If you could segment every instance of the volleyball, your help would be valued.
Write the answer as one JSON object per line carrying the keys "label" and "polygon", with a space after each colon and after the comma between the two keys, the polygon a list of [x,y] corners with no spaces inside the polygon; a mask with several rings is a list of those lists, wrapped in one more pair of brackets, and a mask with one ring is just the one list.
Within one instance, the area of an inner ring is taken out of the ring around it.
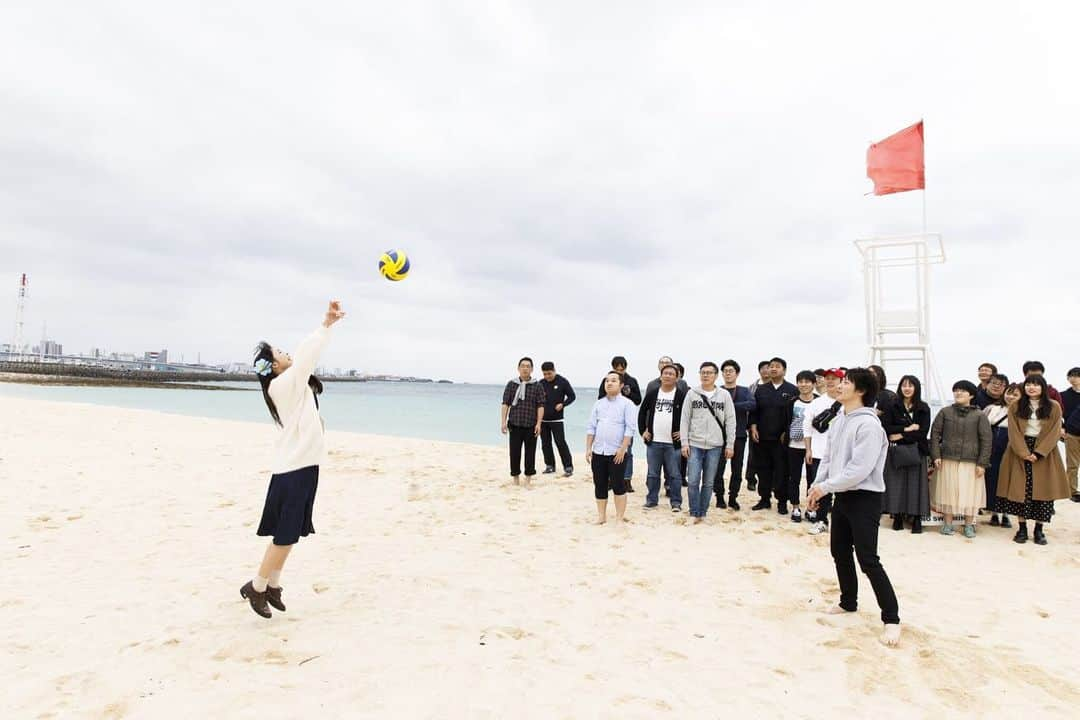
{"label": "volleyball", "polygon": [[405,279],[409,272],[410,268],[410,263],[405,253],[397,250],[389,250],[382,254],[379,260],[379,269],[381,273],[387,280],[394,281],[399,281]]}

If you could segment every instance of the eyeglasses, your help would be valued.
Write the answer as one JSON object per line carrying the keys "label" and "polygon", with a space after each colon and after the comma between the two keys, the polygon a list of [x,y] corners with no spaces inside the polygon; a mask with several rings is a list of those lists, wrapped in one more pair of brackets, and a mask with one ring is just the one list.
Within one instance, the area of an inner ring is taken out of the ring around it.
{"label": "eyeglasses", "polygon": [[700,369],[699,374],[704,375],[715,375],[717,371],[711,370],[701,370]]}

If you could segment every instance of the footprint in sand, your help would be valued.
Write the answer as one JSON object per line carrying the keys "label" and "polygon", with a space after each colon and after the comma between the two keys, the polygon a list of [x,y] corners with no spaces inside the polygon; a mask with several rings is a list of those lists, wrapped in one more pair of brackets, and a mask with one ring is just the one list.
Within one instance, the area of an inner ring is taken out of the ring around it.
{"label": "footprint in sand", "polygon": [[329,586],[323,583],[314,583],[312,586],[313,591],[317,594],[321,594],[329,590],[330,588]]}
{"label": "footprint in sand", "polygon": [[739,569],[760,574],[770,574],[771,572],[767,567],[760,565],[741,565]]}

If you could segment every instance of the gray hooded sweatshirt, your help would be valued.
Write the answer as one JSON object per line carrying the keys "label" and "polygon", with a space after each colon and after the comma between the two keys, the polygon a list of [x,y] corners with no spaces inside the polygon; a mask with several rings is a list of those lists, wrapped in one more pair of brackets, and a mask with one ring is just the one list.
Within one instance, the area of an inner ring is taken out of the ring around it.
{"label": "gray hooded sweatshirt", "polygon": [[842,412],[830,423],[828,447],[819,467],[815,486],[820,485],[826,493],[835,493],[853,490],[867,490],[877,492],[885,492],[883,470],[888,449],[887,437],[874,408],[862,407],[848,414]]}
{"label": "gray hooded sweatshirt", "polygon": [[724,434],[713,413],[705,404],[704,395],[715,409],[715,414],[723,419],[729,445],[734,443],[736,432],[736,417],[733,400],[727,390],[718,386],[711,392],[706,392],[699,386],[689,389],[683,404],[680,426],[681,439],[688,442],[690,447],[702,449],[712,449],[724,446]]}

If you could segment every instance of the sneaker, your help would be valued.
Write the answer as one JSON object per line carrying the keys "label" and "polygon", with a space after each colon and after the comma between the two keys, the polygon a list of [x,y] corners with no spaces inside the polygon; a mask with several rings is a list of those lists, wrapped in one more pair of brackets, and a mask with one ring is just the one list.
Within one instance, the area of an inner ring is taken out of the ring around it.
{"label": "sneaker", "polygon": [[552,474],[556,472],[556,468],[553,466],[546,466],[544,470],[543,469],[543,474]]}
{"label": "sneaker", "polygon": [[778,502],[778,514],[783,515],[788,515],[788,508],[787,501],[782,500]]}
{"label": "sneaker", "polygon": [[751,508],[755,511],[771,509],[771,502],[767,500],[763,499],[756,504]]}
{"label": "sneaker", "polygon": [[658,503],[646,503],[643,505],[643,509],[649,510],[658,507]]}
{"label": "sneaker", "polygon": [[732,511],[737,511],[741,510],[741,507],[737,501],[735,497],[729,497],[727,504],[729,509],[734,510]]}
{"label": "sneaker", "polygon": [[805,521],[812,523],[817,521],[817,514],[815,510],[808,510],[804,515]]}
{"label": "sneaker", "polygon": [[674,513],[680,513],[681,511],[681,506],[679,505],[673,505],[670,510]]}
{"label": "sneaker", "polygon": [[791,521],[797,523],[801,523],[803,519],[802,514],[800,509],[797,505],[791,512]]}
{"label": "sneaker", "polygon": [[951,524],[947,524],[943,523],[940,530],[940,534],[945,535],[951,535],[955,534],[955,527]]}
{"label": "sneaker", "polygon": [[974,524],[965,524],[963,527],[963,534],[965,538],[972,539],[975,537],[976,533]]}
{"label": "sneaker", "polygon": [[808,534],[817,535],[826,532],[828,528],[827,524],[822,521],[816,521],[808,530]]}
{"label": "sneaker", "polygon": [[572,473],[574,472],[573,467],[567,467],[566,469],[565,467],[564,477],[570,477],[574,474]]}

